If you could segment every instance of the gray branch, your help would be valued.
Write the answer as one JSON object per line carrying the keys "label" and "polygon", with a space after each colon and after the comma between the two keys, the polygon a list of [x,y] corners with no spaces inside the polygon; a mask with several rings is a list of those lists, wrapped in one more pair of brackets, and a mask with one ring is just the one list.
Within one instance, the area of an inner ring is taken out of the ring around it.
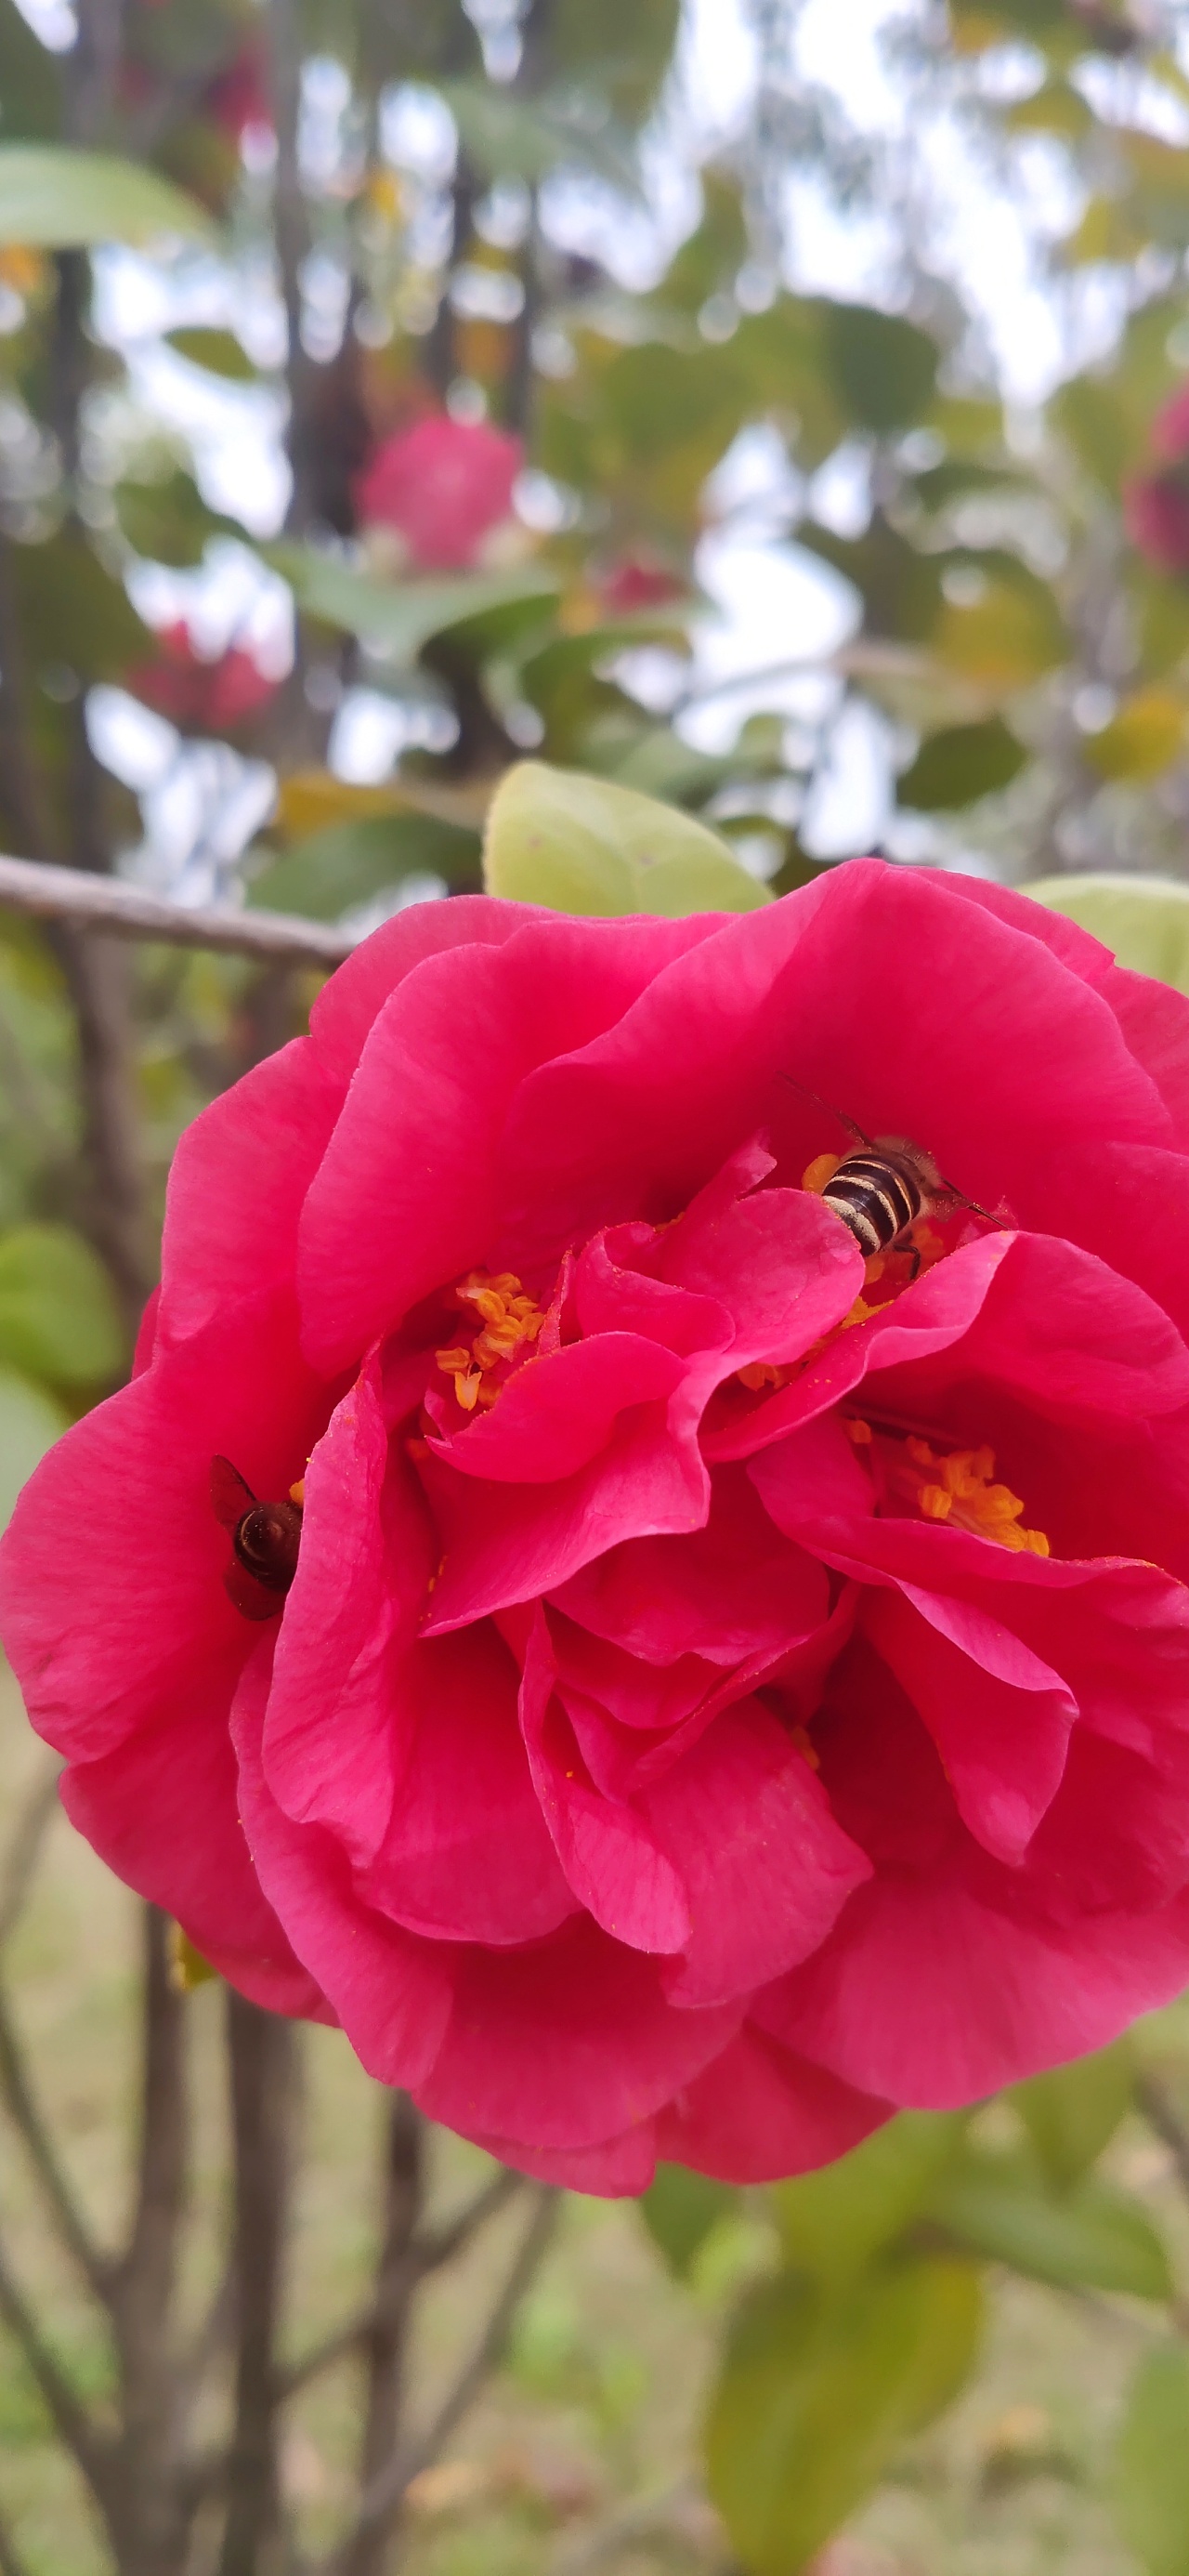
{"label": "gray branch", "polygon": [[303,918],[261,910],[184,909],[124,881],[95,873],[0,855],[0,907],[20,913],[132,936],[298,964],[332,967],[344,961],[357,943],[353,933]]}

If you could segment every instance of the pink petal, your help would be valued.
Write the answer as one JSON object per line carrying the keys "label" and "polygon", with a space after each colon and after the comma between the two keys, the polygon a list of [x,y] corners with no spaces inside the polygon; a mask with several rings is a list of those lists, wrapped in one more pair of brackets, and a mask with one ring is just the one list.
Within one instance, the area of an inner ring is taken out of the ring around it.
{"label": "pink petal", "polygon": [[457,1410],[458,1429],[450,1439],[428,1438],[428,1447],[460,1473],[505,1484],[542,1483],[569,1477],[588,1466],[606,1446],[620,1417],[634,1407],[667,1399],[683,1381],[679,1358],[636,1332],[605,1332],[593,1340],[570,1344],[552,1353],[527,1359],[507,1381],[491,1411],[470,1422]]}
{"label": "pink petal", "polygon": [[110,1756],[73,1766],[62,1778],[62,1799],[73,1824],[125,1884],[175,1917],[205,1959],[251,2000],[273,2011],[327,2020],[333,2017],[310,1973],[298,1962],[252,1868],[238,1811],[237,1771],[228,1732],[200,1688],[187,1696],[179,1692],[159,1723],[142,1729]]}
{"label": "pink petal", "polygon": [[469,2136],[522,2139],[534,2149],[595,2147],[644,2121],[719,2053],[739,2025],[737,2008],[678,2012],[664,2001],[655,1962],[609,1938],[585,1915],[547,1941],[504,1953],[472,1947],[459,1956],[455,2010],[439,2057],[417,2096],[426,2113]]}
{"label": "pink petal", "polygon": [[554,1931],[578,1906],[560,1867],[537,1801],[519,1728],[517,1667],[492,1627],[481,1625],[412,1650],[400,1670],[397,1699],[402,1726],[411,1742],[391,1823],[373,1866],[358,1881],[360,1897],[394,1921],[431,1939],[477,1941],[501,1945],[534,1940]]}
{"label": "pink petal", "polygon": [[990,1853],[1010,1865],[1021,1861],[1040,1821],[1059,1790],[1077,1709],[1071,1690],[1011,1632],[965,1603],[944,1601],[916,1590],[910,1599],[871,1594],[864,1612],[864,1631],[905,1690],[936,1743],[962,1820]]}
{"label": "pink petal", "polygon": [[25,1488],[0,1548],[0,1614],[5,1642],[34,1724],[59,1750],[84,1761],[104,1753],[202,1683],[213,1716],[224,1718],[253,1632],[225,1595],[222,1577],[230,1558],[230,1539],[215,1519],[210,1499],[211,1456],[225,1453],[262,1497],[285,1495],[326,1419],[327,1396],[298,1358],[292,1302],[279,1293],[240,1301],[173,1349],[158,1343],[152,1366],[74,1426],[49,1453]]}
{"label": "pink petal", "polygon": [[677,2004],[709,2005],[744,1995],[810,1954],[825,1938],[851,1891],[871,1873],[868,1858],[833,1822],[827,1798],[779,1721],[757,1701],[742,1701],[714,1724],[641,1802],[644,1814],[674,1864],[687,1894],[693,1929],[682,1959],[664,1970],[665,1992]]}
{"label": "pink petal", "polygon": [[571,1729],[554,1696],[556,1666],[543,1613],[538,1612],[526,1659],[520,1701],[521,1724],[534,1786],[567,1881],[595,1921],[615,1938],[641,1951],[665,1953],[683,1950],[690,1936],[690,1914],[681,1878],[647,1821],[629,1806],[605,1797],[593,1786],[580,1761]]}
{"label": "pink petal", "polygon": [[847,2152],[887,2118],[893,2105],[857,2092],[824,2069],[783,2048],[757,2028],[746,2025],[720,2056],[687,2086],[659,2114],[656,2125],[657,2154],[728,2182],[746,2184],[782,2179],[827,2164]]}
{"label": "pink petal", "polygon": [[386,1833],[395,1790],[408,1756],[411,1728],[398,1682],[401,1657],[416,1633],[435,1560],[435,1543],[420,1489],[399,1451],[389,1466],[388,1434],[379,1399],[379,1369],[374,1359],[339,1404],[305,1469],[301,1552],[279,1635],[263,1740],[263,1766],[270,1791],[295,1823],[324,1823],[342,1839],[353,1861],[373,1859]]}
{"label": "pink petal", "polygon": [[432,2066],[450,2018],[453,1985],[449,1954],[398,1929],[358,1899],[343,1851],[323,1828],[294,1825],[270,1795],[261,1764],[261,1737],[270,1679],[273,1640],[266,1638],[244,1670],[232,1715],[232,1734],[239,1765],[240,1808],[250,1856],[266,1898],[278,1913],[295,1951],[326,1996],[358,2056],[378,2081],[411,2089],[423,2081]]}

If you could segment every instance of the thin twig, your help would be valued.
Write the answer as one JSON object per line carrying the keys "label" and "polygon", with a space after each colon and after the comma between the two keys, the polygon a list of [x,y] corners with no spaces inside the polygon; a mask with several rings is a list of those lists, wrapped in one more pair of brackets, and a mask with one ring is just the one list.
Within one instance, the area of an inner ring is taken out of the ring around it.
{"label": "thin twig", "polygon": [[12,2271],[5,2252],[0,2247],[0,2313],[16,2340],[53,2420],[57,2433],[77,2464],[107,2518],[112,2500],[109,2452],[78,2393],[44,2341],[37,2322]]}
{"label": "thin twig", "polygon": [[363,2536],[387,2521],[414,2477],[435,2460],[501,2358],[518,2307],[546,2251],[556,2223],[560,2196],[553,2186],[539,2186],[534,2193],[534,2210],[512,2265],[474,2349],[423,2435],[406,2448],[395,2453],[365,2491],[349,2535],[324,2568],[323,2576],[341,2576]]}
{"label": "thin twig", "polygon": [[18,2551],[10,2529],[4,2516],[0,2512],[0,2576],[31,2576],[31,2572]]}
{"label": "thin twig", "polygon": [[26,915],[70,922],[119,934],[300,964],[329,967],[342,963],[357,943],[355,935],[336,927],[266,910],[235,912],[213,908],[184,909],[124,881],[82,870],[64,868],[0,855],[0,907]]}
{"label": "thin twig", "polygon": [[1163,2078],[1149,2068],[1136,2077],[1135,2092],[1138,2104],[1153,2129],[1171,2154],[1182,2187],[1189,2194],[1189,2127],[1182,2120]]}
{"label": "thin twig", "polygon": [[91,2291],[110,2309],[112,2302],[114,2265],[100,2252],[82,2215],[33,2092],[23,2051],[5,1994],[0,1989],[0,2093],[24,2145],[63,2245]]}
{"label": "thin twig", "polygon": [[121,2369],[122,2423],[116,2457],[124,2544],[130,2566],[167,2575],[181,2562],[186,2513],[173,2474],[176,2431],[175,2379],[172,2364],[173,2318],[179,2243],[186,2207],[189,2162],[185,2003],[171,1975],[169,1920],[153,1905],[142,1909],[143,1950],[141,2088],[135,2205],[127,2246],[115,2277],[114,2321]]}
{"label": "thin twig", "polygon": [[[391,2095],[385,2127],[383,2232],[377,2268],[373,2322],[363,2344],[366,2398],[358,2471],[359,2490],[364,2494],[399,2446],[410,2313],[417,2275],[409,2259],[419,2221],[425,2187],[425,2122],[408,2094],[398,2090]],[[391,2513],[357,2535],[346,2561],[345,2576],[384,2576],[392,2518]]]}
{"label": "thin twig", "polygon": [[40,1856],[46,1832],[58,1808],[58,1782],[61,1765],[55,1760],[36,1780],[17,1814],[0,1878],[0,1949],[6,1944],[22,1912]]}
{"label": "thin twig", "polygon": [[[398,2280],[389,2286],[399,2294],[453,2259],[468,2244],[481,2227],[525,2187],[524,2178],[505,2167],[452,2220],[414,2240],[406,2252]],[[372,2299],[280,2373],[277,2384],[277,2403],[285,2403],[317,2377],[358,2351],[387,2313],[381,2301]]]}

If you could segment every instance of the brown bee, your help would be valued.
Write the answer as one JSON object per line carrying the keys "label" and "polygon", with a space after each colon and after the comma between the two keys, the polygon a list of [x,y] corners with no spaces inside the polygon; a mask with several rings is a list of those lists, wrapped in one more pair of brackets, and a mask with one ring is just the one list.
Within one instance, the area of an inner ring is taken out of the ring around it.
{"label": "brown bee", "polygon": [[262,1621],[278,1614],[296,1573],[302,1523],[301,1487],[292,1487],[289,1497],[281,1501],[259,1501],[239,1471],[225,1457],[215,1456],[211,1463],[210,1492],[215,1517],[232,1535],[233,1556],[223,1575],[224,1585],[234,1606],[247,1618]]}
{"label": "brown bee", "polygon": [[[820,1191],[821,1200],[844,1222],[866,1259],[902,1247],[917,1221],[932,1214],[944,1218],[963,1206],[996,1226],[1004,1221],[969,1198],[943,1176],[930,1153],[903,1137],[872,1138],[844,1113],[832,1108],[829,1113],[856,1141],[856,1148],[844,1156]],[[821,1108],[829,1107],[788,1074],[784,1078]]]}

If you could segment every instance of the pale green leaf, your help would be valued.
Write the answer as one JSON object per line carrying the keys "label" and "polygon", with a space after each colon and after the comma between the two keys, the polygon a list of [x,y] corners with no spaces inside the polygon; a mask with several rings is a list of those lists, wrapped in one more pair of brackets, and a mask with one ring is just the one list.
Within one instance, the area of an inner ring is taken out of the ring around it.
{"label": "pale green leaf", "polygon": [[0,1362],[66,1387],[95,1388],[118,1376],[126,1355],[123,1332],[107,1273],[83,1238],[64,1225],[28,1223],[0,1233]]}
{"label": "pale green leaf", "polygon": [[861,2270],[881,2248],[891,2243],[919,2214],[960,2145],[966,2115],[960,2113],[905,2112],[892,2119],[838,2161],[772,2188],[772,2206],[789,2264],[828,2279]]}
{"label": "pale green leaf", "polygon": [[1117,877],[1086,874],[1037,880],[1023,890],[1035,900],[1075,921],[1113,951],[1122,966],[1158,979],[1189,995],[1189,886],[1155,877]]}
{"label": "pale green leaf", "polygon": [[1114,2491],[1115,2512],[1124,2539],[1150,2576],[1189,2576],[1189,2349],[1181,2341],[1153,2351],[1141,2362],[1131,2388],[1116,2455]]}
{"label": "pale green leaf", "polygon": [[267,549],[269,559],[291,585],[300,608],[319,620],[343,628],[401,661],[411,662],[430,638],[487,612],[522,603],[546,607],[558,593],[557,576],[533,565],[502,572],[468,574],[392,582],[356,570],[329,554],[286,543]]}
{"label": "pale green leaf", "polygon": [[1037,2076],[1014,2088],[1009,2096],[1025,2122],[1033,2146],[1050,2180],[1060,2189],[1072,2186],[1093,2165],[1131,2107],[1134,2095],[1134,2064],[1129,2041],[1125,2038],[1104,2050]]}
{"label": "pale green leaf", "polygon": [[730,2186],[682,2166],[663,2163],[658,2165],[653,2183],[641,2197],[639,2207],[646,2226],[673,2272],[683,2278],[713,2227],[734,2206],[736,2195]]}
{"label": "pale green leaf", "polygon": [[739,867],[719,837],[681,810],[611,782],[527,761],[506,772],[489,810],[484,850],[484,876],[489,892],[575,914],[609,917],[641,913],[677,918],[701,911],[745,911],[771,900],[768,891]]}
{"label": "pale green leaf", "polygon": [[929,2205],[929,2217],[972,2252],[1054,2286],[1097,2288],[1155,2300],[1166,2300],[1173,2290],[1167,2254],[1146,2212],[1136,2200],[1092,2176],[1064,2195],[1049,2190],[1024,2156],[970,2150],[943,2179]]}
{"label": "pale green leaf", "polygon": [[925,811],[957,810],[1008,786],[1026,763],[1027,753],[1001,718],[994,717],[984,722],[943,728],[929,735],[896,785],[899,805]]}
{"label": "pale green leaf", "polygon": [[174,236],[205,239],[213,233],[209,217],[200,205],[145,164],[56,144],[0,144],[0,243],[20,243],[49,248],[89,247],[115,241],[138,245]]}
{"label": "pale green leaf", "polygon": [[976,2268],[965,2263],[929,2257],[890,2265],[832,2295],[797,2274],[784,2274],[750,2294],[740,2314],[710,2408],[706,2442],[709,2488],[736,2552],[751,2576],[796,2576],[878,2484],[899,2448],[949,2403],[968,2375],[975,2356],[981,2319],[981,2287]]}
{"label": "pale green leaf", "polygon": [[166,335],[169,345],[189,362],[230,381],[251,382],[255,380],[257,371],[238,338],[231,330],[196,325],[177,327]]}
{"label": "pale green leaf", "polygon": [[0,1367],[0,1528],[7,1526],[19,1493],[42,1458],[67,1427],[69,1417],[50,1393],[15,1370]]}

